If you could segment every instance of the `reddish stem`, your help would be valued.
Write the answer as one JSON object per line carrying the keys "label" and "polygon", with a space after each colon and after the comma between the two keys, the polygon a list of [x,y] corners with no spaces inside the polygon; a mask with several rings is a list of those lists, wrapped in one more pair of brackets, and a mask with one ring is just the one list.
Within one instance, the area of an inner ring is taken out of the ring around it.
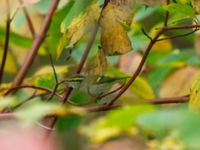
{"label": "reddish stem", "polygon": [[14,87],[18,86],[22,83],[30,68],[36,56],[39,49],[45,38],[45,36],[49,28],[51,21],[51,20],[60,0],[52,0],[52,4],[45,17],[44,22],[41,28],[41,30],[39,34],[35,39],[33,43],[32,47],[26,57],[23,64],[16,77],[14,81],[12,86]]}
{"label": "reddish stem", "polygon": [[6,1],[6,3],[7,9],[6,7],[7,13],[6,27],[5,40],[4,49],[3,53],[3,57],[1,62],[0,73],[0,84],[2,83],[4,71],[5,66],[8,52],[9,47],[10,31],[10,22],[11,24],[10,15],[10,6],[9,1]]}
{"label": "reddish stem", "polygon": [[[25,6],[22,6],[23,11],[26,18],[27,23],[30,31],[32,35],[32,37],[35,37],[35,30],[32,22],[28,12]],[[23,5],[24,4],[23,0],[18,0],[21,5]]]}

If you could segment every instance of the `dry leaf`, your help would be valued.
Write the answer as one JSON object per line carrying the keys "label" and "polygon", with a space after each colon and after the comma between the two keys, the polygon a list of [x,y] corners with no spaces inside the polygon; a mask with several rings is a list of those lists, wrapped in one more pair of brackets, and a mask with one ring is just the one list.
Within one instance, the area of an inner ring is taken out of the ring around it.
{"label": "dry leaf", "polygon": [[104,75],[104,74],[106,70],[107,64],[107,60],[103,50],[101,49],[99,49],[98,52],[94,58],[93,58],[91,62],[89,62],[88,66],[89,72],[93,75],[101,76]]}
{"label": "dry leaf", "polygon": [[69,25],[67,29],[66,30],[63,24],[61,24],[61,32],[65,33],[64,34],[61,38],[58,45],[56,52],[56,58],[59,58],[63,50],[66,46],[71,48],[72,47],[81,39],[83,35],[87,33],[91,33],[91,30],[94,29],[96,23],[97,23],[100,13],[100,9],[97,3],[95,3],[88,7],[85,13],[74,19],[70,25]]}
{"label": "dry leaf", "polygon": [[187,67],[180,69],[175,72],[168,77],[163,83],[159,93],[160,93],[160,97],[166,97],[181,96],[186,95],[190,93],[190,88],[194,79],[197,75],[199,73],[199,69],[192,67]]}
{"label": "dry leaf", "polygon": [[191,0],[191,3],[196,12],[198,12],[199,14],[200,10],[200,0]]}
{"label": "dry leaf", "polygon": [[96,24],[99,17],[100,11],[99,7],[97,3],[95,3],[88,8],[85,13],[74,20],[69,26],[66,31],[61,31],[64,32],[65,32],[66,36],[70,39],[70,44],[68,45],[72,46],[78,42],[83,35],[93,28],[95,24]]}
{"label": "dry leaf", "polygon": [[124,54],[132,50],[132,47],[131,42],[128,36],[127,32],[123,26],[123,23],[130,25],[132,21],[133,15],[132,11],[134,4],[135,0],[129,0],[125,1],[121,0],[111,0],[108,4],[103,11],[101,22],[101,43],[102,47],[105,52],[106,55],[111,55]]}
{"label": "dry leaf", "polygon": [[198,75],[198,77],[194,81],[191,87],[190,91],[190,95],[189,106],[192,110],[196,110],[200,111],[200,75]]}

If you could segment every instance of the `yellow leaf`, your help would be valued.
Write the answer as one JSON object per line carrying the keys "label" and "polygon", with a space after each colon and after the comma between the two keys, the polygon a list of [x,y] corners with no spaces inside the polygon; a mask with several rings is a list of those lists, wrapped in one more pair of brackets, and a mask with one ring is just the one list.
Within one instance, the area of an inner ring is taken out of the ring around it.
{"label": "yellow leaf", "polygon": [[155,98],[155,96],[154,92],[152,88],[149,84],[145,79],[141,77],[137,77],[136,79],[129,89],[130,93],[131,92],[139,98],[144,99],[151,99]]}
{"label": "yellow leaf", "polygon": [[193,7],[196,11],[197,12],[199,13],[200,11],[200,0],[191,0],[191,3]]}
{"label": "yellow leaf", "polygon": [[65,29],[62,24],[61,27],[61,32],[65,33],[59,42],[58,47],[56,53],[57,51],[57,58],[59,57],[62,51],[67,44],[69,44],[68,47],[72,47],[81,39],[83,35],[87,33],[91,33],[91,31],[94,27],[98,20],[100,13],[100,9],[97,2],[88,7],[85,13],[74,19],[67,29],[65,31]]}
{"label": "yellow leaf", "polygon": [[128,36],[126,29],[123,27],[122,22],[128,24],[126,25],[130,25],[132,21],[133,15],[132,11],[134,4],[135,0],[120,1],[118,0],[113,0],[104,8],[101,20],[101,45],[106,55],[111,55],[124,54],[132,50],[132,47],[131,42]]}
{"label": "yellow leaf", "polygon": [[198,110],[199,112],[200,108],[200,75],[198,75],[198,76],[194,81],[191,87],[190,92],[190,97],[189,104],[190,108],[194,110]]}
{"label": "yellow leaf", "polygon": [[107,65],[107,60],[103,50],[101,49],[99,49],[97,54],[88,65],[89,72],[94,75],[98,75],[101,76],[105,73]]}
{"label": "yellow leaf", "polygon": [[[155,43],[152,49],[154,50],[152,51],[165,52],[170,52],[171,51],[173,47],[172,46],[171,40],[166,40],[162,41],[159,41]],[[162,38],[167,38],[165,36],[161,36],[163,37],[159,37]]]}
{"label": "yellow leaf", "polygon": [[11,88],[12,84],[10,83],[3,83],[5,84],[1,84],[0,87],[0,96],[2,96]]}
{"label": "yellow leaf", "polygon": [[[16,73],[17,69],[17,68],[16,64],[15,59],[11,53],[9,52],[8,52],[5,66],[5,72],[12,74]],[[3,51],[4,50],[0,50],[0,61],[2,61]]]}
{"label": "yellow leaf", "polygon": [[[52,74],[53,70],[51,66],[47,66],[43,67],[37,71],[34,75],[36,76],[40,76],[50,74]],[[60,73],[64,74],[68,72],[68,67],[66,66],[54,66],[55,68],[55,70],[57,74],[62,74]]]}

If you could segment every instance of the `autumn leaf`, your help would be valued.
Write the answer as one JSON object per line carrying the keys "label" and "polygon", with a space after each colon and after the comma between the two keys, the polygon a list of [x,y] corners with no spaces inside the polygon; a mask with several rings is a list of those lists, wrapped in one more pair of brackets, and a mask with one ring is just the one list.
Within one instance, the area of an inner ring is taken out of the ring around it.
{"label": "autumn leaf", "polygon": [[136,0],[119,1],[121,0],[113,0],[108,3],[108,4],[103,11],[101,21],[101,45],[103,50],[104,50],[106,55],[113,55],[124,54],[132,50],[132,46],[126,30],[123,25],[124,23],[128,25],[130,25],[132,21],[133,15],[132,11],[135,1]]}
{"label": "autumn leaf", "polygon": [[195,11],[199,13],[200,11],[200,0],[191,0],[192,7],[196,10]]}
{"label": "autumn leaf", "polygon": [[71,24],[70,24],[66,30],[65,29],[61,23],[61,32],[63,32],[64,33],[59,42],[58,47],[56,53],[57,51],[57,55],[56,57],[58,58],[63,50],[65,46],[72,47],[81,39],[83,35],[87,33],[93,29],[95,25],[96,24],[100,14],[100,9],[98,5],[98,3],[95,3],[93,4],[87,8],[86,12],[73,20]]}
{"label": "autumn leaf", "polygon": [[[17,65],[15,61],[15,59],[12,53],[12,52],[9,51],[7,55],[7,58],[5,66],[5,72],[10,73],[8,74],[12,74],[16,73],[17,69]],[[3,51],[0,47],[0,61],[2,61]]]}
{"label": "autumn leaf", "polygon": [[105,75],[104,74],[106,70],[107,64],[107,60],[103,50],[100,48],[98,51],[98,52],[93,59],[89,62],[88,66],[89,72],[93,75],[98,75],[96,76],[100,75],[99,76]]}
{"label": "autumn leaf", "polygon": [[192,110],[196,110],[199,111],[200,109],[200,77],[198,74],[198,76],[194,81],[191,87],[190,92],[189,106]]}

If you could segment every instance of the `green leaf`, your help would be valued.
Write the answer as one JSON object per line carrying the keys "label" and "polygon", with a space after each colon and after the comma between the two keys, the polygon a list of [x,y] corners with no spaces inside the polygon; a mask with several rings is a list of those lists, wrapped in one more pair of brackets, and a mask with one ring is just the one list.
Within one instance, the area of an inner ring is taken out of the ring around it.
{"label": "green leaf", "polygon": [[60,32],[61,24],[61,23],[68,14],[70,11],[74,3],[74,1],[71,1],[67,3],[62,9],[57,12],[56,13],[53,18],[52,21],[50,28],[48,32],[49,36],[46,38],[45,42],[45,46],[50,53],[54,56],[55,56],[58,43],[54,41],[59,41],[61,39],[62,35],[61,30]]}
{"label": "green leaf", "polygon": [[[131,92],[139,98],[144,99],[150,99],[155,98],[155,94],[154,94],[153,90],[150,85],[145,79],[141,77],[137,77],[136,79],[130,87],[129,90]],[[108,67],[107,71],[107,75],[116,76],[117,74],[117,77],[127,77],[125,78],[129,77],[129,75],[113,67]]]}
{"label": "green leaf", "polygon": [[[14,32],[11,32],[10,35],[10,43],[17,46],[25,48],[29,48],[30,47],[32,43],[32,39],[25,37]],[[5,29],[1,27],[0,28],[0,42],[2,38],[3,40],[5,36]]]}
{"label": "green leaf", "polygon": [[95,120],[89,125],[81,127],[81,132],[90,138],[91,141],[95,143],[100,143],[105,141],[109,139],[114,137],[118,137],[119,135],[128,134],[136,134],[135,123],[139,115],[140,116],[142,114],[153,111],[154,110],[154,106],[148,105],[138,105],[132,106],[128,105],[130,106],[125,106],[121,108],[114,110],[106,114],[106,116],[100,118]]}
{"label": "green leaf", "polygon": [[173,15],[172,19],[170,19],[171,21],[174,20],[183,19],[181,18],[189,17],[193,18],[195,16],[195,12],[193,8],[190,6],[186,4],[174,3],[169,4],[171,5],[167,5],[163,6],[164,10],[169,11],[171,15]]}
{"label": "green leaf", "polygon": [[141,77],[137,77],[136,79],[131,86],[130,85],[129,91],[136,95],[138,97],[142,99],[151,99],[155,98],[155,96],[154,92],[152,88],[148,82],[148,81]]}

